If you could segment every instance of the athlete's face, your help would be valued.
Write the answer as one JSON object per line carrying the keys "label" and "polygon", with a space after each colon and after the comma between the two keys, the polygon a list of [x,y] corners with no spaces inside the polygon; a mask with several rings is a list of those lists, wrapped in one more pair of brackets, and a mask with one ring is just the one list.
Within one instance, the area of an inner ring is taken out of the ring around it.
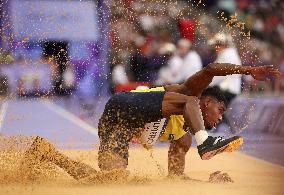
{"label": "athlete's face", "polygon": [[226,109],[224,102],[220,102],[216,99],[213,97],[209,96],[207,97],[201,98],[200,102],[200,106],[202,111],[203,117],[205,123],[205,127],[208,129],[210,129],[216,127],[218,123],[222,120],[222,117]]}

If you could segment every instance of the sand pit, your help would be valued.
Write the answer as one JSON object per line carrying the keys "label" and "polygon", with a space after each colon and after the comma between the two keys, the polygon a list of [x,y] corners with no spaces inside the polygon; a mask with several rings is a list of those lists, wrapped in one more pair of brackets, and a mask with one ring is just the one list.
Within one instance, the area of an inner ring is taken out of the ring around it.
{"label": "sand pit", "polygon": [[[23,155],[20,153],[6,151],[1,153],[0,193],[1,194],[21,194],[25,195],[40,194],[53,194],[57,195],[68,194],[152,194],[161,194],[165,195],[170,194],[237,194],[284,194],[284,168],[237,152],[230,154],[222,154],[208,161],[201,161],[197,153],[196,149],[192,149],[187,156],[186,173],[193,180],[172,180],[166,179],[167,169],[167,148],[158,148],[154,150],[153,154],[155,162],[150,156],[149,152],[141,148],[130,149],[129,169],[132,176],[136,175],[138,180],[131,182],[127,182],[116,184],[99,184],[93,185],[80,183],[69,176],[62,170],[48,163],[43,164],[35,170],[32,178],[27,178],[25,172],[20,173],[16,171],[17,165]],[[69,151],[65,150],[64,153],[73,158],[89,164],[98,169],[97,162],[97,151],[89,150],[77,150]],[[221,171],[229,174],[234,182],[224,183],[208,183],[210,174],[216,171]],[[158,168],[155,160],[162,167]]]}

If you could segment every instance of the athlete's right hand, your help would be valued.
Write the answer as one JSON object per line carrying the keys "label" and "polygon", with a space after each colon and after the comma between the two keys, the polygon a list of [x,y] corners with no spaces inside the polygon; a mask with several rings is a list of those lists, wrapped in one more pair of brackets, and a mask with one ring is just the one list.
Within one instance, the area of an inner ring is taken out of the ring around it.
{"label": "athlete's right hand", "polygon": [[281,72],[273,67],[273,65],[265,65],[267,66],[253,67],[250,71],[250,73],[253,78],[260,81],[268,81],[270,76],[275,77],[279,77],[283,74]]}

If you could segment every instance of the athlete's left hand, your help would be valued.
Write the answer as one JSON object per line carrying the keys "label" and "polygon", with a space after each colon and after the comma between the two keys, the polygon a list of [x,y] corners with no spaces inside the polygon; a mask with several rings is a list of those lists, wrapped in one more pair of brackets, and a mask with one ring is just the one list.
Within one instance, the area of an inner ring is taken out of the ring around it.
{"label": "athlete's left hand", "polygon": [[254,67],[250,70],[251,76],[255,79],[261,81],[268,81],[270,76],[275,77],[279,77],[283,74],[281,72],[273,67],[273,65],[265,65],[267,66]]}

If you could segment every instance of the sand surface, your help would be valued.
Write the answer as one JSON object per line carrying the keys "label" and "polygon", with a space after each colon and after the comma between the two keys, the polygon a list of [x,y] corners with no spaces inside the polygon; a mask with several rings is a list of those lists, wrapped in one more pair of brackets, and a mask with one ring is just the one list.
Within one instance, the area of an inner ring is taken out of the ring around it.
{"label": "sand surface", "polygon": [[[153,155],[154,159],[150,157],[150,153],[142,148],[130,149],[129,169],[133,175],[151,180],[147,182],[115,184],[102,184],[92,185],[79,183],[68,175],[62,170],[51,164],[43,164],[37,176],[33,181],[27,181],[24,175],[17,174],[14,166],[18,163],[22,156],[17,153],[2,152],[0,159],[0,194],[19,194],[23,195],[44,194],[62,195],[66,194],[70,195],[75,194],[88,194],[92,195],[110,194],[120,195],[131,194],[140,195],[153,194],[157,195],[161,194],[165,195],[172,194],[207,194],[230,195],[235,194],[266,195],[275,194],[284,195],[284,168],[237,152],[234,153],[222,154],[208,161],[201,161],[198,155],[196,149],[191,149],[186,158],[186,174],[192,178],[192,180],[172,180],[166,179],[167,169],[167,148],[158,148],[153,151]],[[74,159],[82,161],[89,164],[98,169],[97,164],[97,151],[91,150],[74,150],[70,151],[64,150],[63,152]],[[235,183],[227,183],[217,184],[208,182],[210,174],[218,170],[229,174]]]}

